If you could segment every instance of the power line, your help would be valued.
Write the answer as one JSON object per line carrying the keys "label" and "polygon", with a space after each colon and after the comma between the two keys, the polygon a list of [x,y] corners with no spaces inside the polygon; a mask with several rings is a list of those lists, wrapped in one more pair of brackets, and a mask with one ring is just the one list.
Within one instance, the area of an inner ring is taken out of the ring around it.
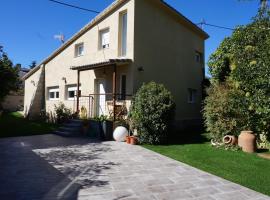
{"label": "power line", "polygon": [[235,29],[231,28],[217,25],[209,24],[204,21],[203,22],[196,24],[199,25],[203,26],[204,25],[213,27],[223,29],[229,30],[233,31],[237,29]]}
{"label": "power line", "polygon": [[70,7],[78,9],[85,11],[90,12],[97,14],[101,13],[98,11],[93,10],[85,8],[79,7],[78,6],[69,4],[62,2],[54,0],[48,0],[48,1],[59,4]]}

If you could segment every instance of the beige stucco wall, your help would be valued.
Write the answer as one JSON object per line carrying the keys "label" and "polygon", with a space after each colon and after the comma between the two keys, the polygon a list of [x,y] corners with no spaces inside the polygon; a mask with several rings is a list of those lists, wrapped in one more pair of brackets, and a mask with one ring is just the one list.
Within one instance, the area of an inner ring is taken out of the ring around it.
{"label": "beige stucco wall", "polygon": [[[134,69],[134,82],[135,90],[140,87],[143,82],[155,81],[159,83],[163,83],[172,93],[177,104],[176,115],[176,120],[186,120],[201,119],[200,109],[201,111],[201,85],[204,75],[204,64],[197,63],[195,59],[195,50],[204,53],[204,39],[194,32],[182,25],[180,21],[164,9],[164,6],[160,3],[152,3],[153,0],[142,1],[138,0],[136,2],[135,14],[136,18],[135,23],[135,51],[134,58],[136,67]],[[192,88],[197,90],[197,99],[195,104],[188,103],[188,88]],[[138,72],[137,67],[144,67],[144,72]]]}
{"label": "beige stucco wall", "polygon": [[[60,101],[65,103],[69,107],[73,109],[74,107],[74,101],[70,100],[66,100],[66,85],[73,85],[77,84],[77,71],[70,70],[70,66],[78,66],[90,64],[103,61],[114,58],[118,58],[118,48],[119,26],[119,16],[120,12],[127,10],[128,15],[127,48],[127,53],[126,58],[133,59],[134,39],[134,1],[130,0],[112,13],[71,44],[71,45],[50,61],[45,66],[46,109],[48,112],[54,110],[54,105],[59,103]],[[95,93],[95,88],[94,83],[97,78],[106,78],[106,92],[112,92],[112,69],[108,66],[106,69],[81,72],[81,85],[82,95],[87,95]],[[107,28],[110,28],[110,45],[109,49],[99,50],[99,31]],[[128,79],[127,88],[128,92],[131,93],[133,88],[132,83],[132,66],[121,66],[117,68],[118,78],[117,82],[119,88],[119,78],[120,74],[125,73]],[[54,101],[48,100],[48,88],[58,86],[60,89],[60,97],[59,101]],[[80,43],[84,43],[84,55],[79,57],[74,57],[75,45]],[[66,83],[63,79],[63,76],[66,80]]]}
{"label": "beige stucco wall", "polygon": [[38,70],[27,79],[25,81],[25,87],[24,104],[24,112],[25,116],[27,116],[32,103],[33,103],[33,100],[36,93],[38,84],[42,70],[42,68],[41,68]]}

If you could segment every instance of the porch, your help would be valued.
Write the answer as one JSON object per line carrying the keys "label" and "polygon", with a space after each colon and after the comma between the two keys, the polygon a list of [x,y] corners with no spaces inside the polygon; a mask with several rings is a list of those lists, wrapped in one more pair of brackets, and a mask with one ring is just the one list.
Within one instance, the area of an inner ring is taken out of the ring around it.
{"label": "porch", "polygon": [[[117,73],[122,69],[127,69],[130,65],[133,60],[127,59],[109,59],[108,61],[81,66],[74,66],[70,68],[77,71],[77,89],[76,94],[74,99],[73,106],[73,110],[80,114],[82,107],[86,108],[88,117],[93,118],[93,117],[106,116],[114,121],[126,118],[130,107],[132,98],[132,94],[128,94],[127,90],[127,86],[128,80],[127,75],[121,75]],[[81,94],[80,90],[81,84],[81,76],[82,72],[90,70],[94,70],[95,73],[94,88],[95,86],[94,93],[90,94]]]}

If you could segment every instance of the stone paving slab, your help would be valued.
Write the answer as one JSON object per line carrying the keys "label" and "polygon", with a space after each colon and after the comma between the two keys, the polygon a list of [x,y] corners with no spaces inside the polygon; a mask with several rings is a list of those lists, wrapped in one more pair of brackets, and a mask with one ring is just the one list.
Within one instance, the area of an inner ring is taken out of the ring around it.
{"label": "stone paving slab", "polygon": [[[138,146],[134,146],[116,142],[101,142],[83,138],[64,138],[52,135],[27,137],[12,139],[0,139],[0,155],[4,162],[0,167],[0,199],[59,199],[102,200],[173,200],[177,199],[196,200],[269,200],[269,197],[218,177],[189,166]],[[6,184],[9,184],[11,189],[7,190]]]}

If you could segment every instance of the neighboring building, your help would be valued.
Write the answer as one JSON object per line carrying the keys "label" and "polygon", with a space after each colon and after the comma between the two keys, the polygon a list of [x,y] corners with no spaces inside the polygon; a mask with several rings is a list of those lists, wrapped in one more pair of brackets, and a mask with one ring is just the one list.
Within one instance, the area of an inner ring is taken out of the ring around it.
{"label": "neighboring building", "polygon": [[[9,95],[6,96],[4,100],[1,104],[3,110],[10,111],[22,111],[24,107],[24,81],[23,81],[20,86],[18,91],[14,92],[15,91],[11,91]],[[26,68],[21,68],[19,72],[19,77],[21,78],[27,74],[30,70]]]}
{"label": "neighboring building", "polygon": [[[24,111],[26,116],[36,117],[43,108],[48,112],[53,113],[55,104],[62,102],[75,111],[83,105],[87,108],[90,116],[106,114],[112,115],[112,106],[124,105],[128,108],[131,97],[143,83],[153,81],[164,84],[172,93],[177,104],[176,113],[176,121],[178,125],[190,123],[191,124],[200,122],[201,118],[202,82],[204,78],[204,41],[209,37],[206,33],[166,3],[160,0],[117,0],[54,52],[39,65],[28,73],[25,77],[25,98]],[[81,97],[77,100],[76,95],[79,91]],[[117,94],[115,99],[113,94]]]}

